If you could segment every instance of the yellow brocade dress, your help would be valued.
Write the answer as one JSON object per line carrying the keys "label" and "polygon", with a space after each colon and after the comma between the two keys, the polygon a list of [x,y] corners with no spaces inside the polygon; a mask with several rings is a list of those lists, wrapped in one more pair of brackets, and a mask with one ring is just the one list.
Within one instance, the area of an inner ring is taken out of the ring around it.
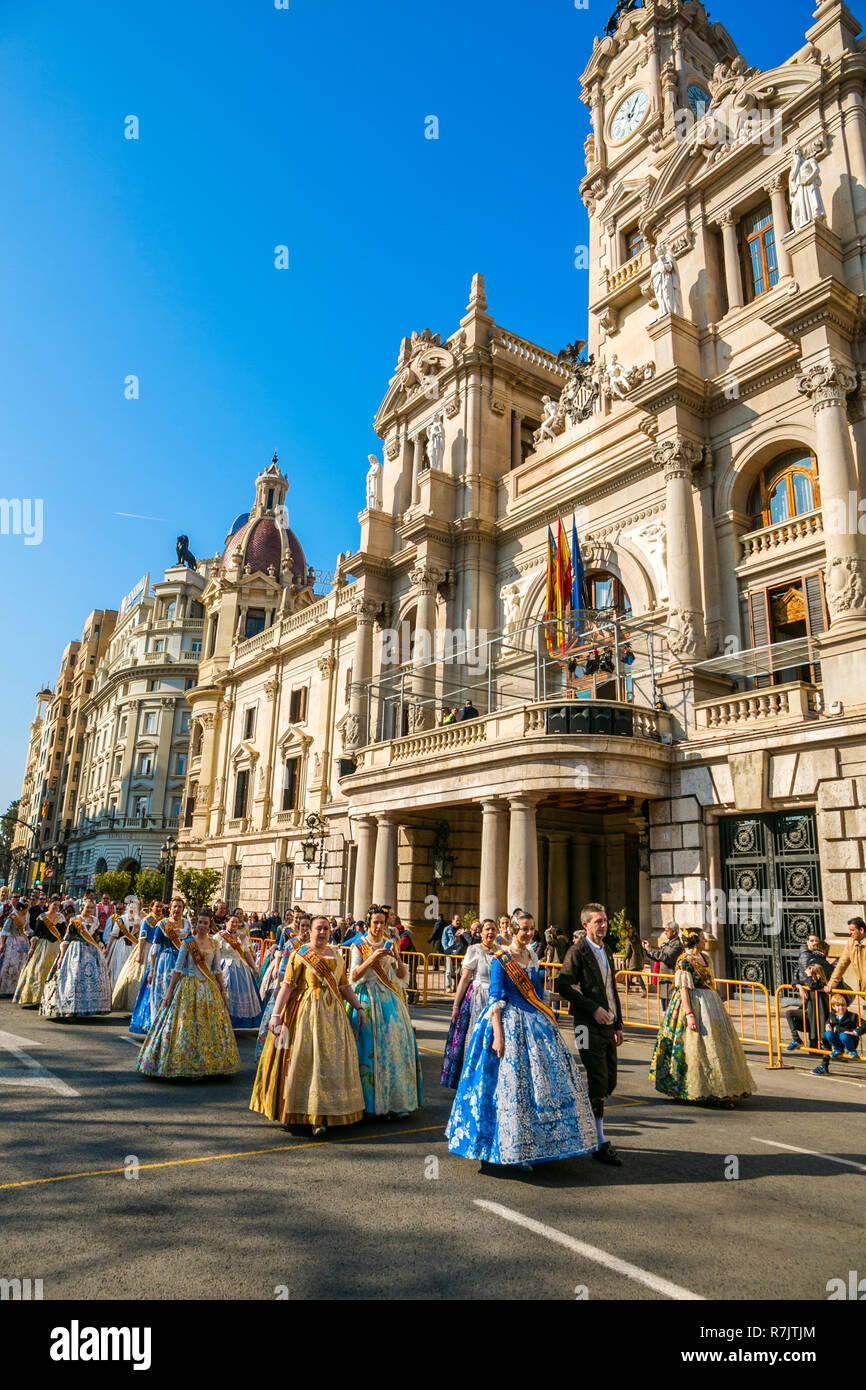
{"label": "yellow brocade dress", "polygon": [[[175,968],[180,975],[171,1003],[162,1002],[139,1054],[137,1070],[146,1076],[172,1078],[197,1078],[230,1074],[240,1069],[240,1058],[225,1003],[217,983],[200,969],[184,943],[180,948]],[[200,951],[211,974],[215,971],[216,949],[211,944]]]}
{"label": "yellow brocade dress", "polygon": [[[361,1120],[364,1112],[364,1101],[359,1072],[356,1046],[345,1008],[306,960],[302,950],[289,956],[284,976],[295,987],[285,1012],[283,1029],[279,1038],[269,1033],[260,1057],[249,1108],[278,1123],[323,1126],[347,1125]],[[334,957],[318,957],[332,973],[337,990],[345,979],[345,963],[339,951]]]}

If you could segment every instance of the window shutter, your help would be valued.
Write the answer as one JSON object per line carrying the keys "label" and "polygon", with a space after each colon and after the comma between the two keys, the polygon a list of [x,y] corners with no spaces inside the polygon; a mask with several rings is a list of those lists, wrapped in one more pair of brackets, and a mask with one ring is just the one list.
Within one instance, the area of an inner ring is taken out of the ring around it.
{"label": "window shutter", "polygon": [[[807,610],[809,635],[814,636],[826,630],[823,588],[823,576],[819,573],[809,575],[804,577]],[[815,684],[819,684],[822,679],[820,663],[815,662],[812,668],[812,679]]]}
{"label": "window shutter", "polygon": [[[767,600],[765,591],[760,591],[749,595],[749,600],[752,636],[752,644],[754,648],[767,647],[771,641]],[[763,675],[755,678],[756,688],[763,688],[772,684],[769,676]]]}

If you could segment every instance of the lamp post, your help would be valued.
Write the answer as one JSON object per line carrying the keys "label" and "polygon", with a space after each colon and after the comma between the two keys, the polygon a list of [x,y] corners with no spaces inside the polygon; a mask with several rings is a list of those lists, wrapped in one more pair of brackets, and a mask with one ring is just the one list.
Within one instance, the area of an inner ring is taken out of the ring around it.
{"label": "lamp post", "polygon": [[178,848],[178,842],[173,836],[169,835],[163,845],[161,851],[161,867],[164,879],[162,896],[166,904],[170,902],[173,886],[175,864]]}
{"label": "lamp post", "polygon": [[325,823],[317,813],[312,813],[305,818],[307,834],[301,842],[301,852],[304,865],[310,867],[317,865],[319,882],[323,877],[325,858],[324,844],[327,831]]}
{"label": "lamp post", "polygon": [[433,871],[434,887],[441,883],[446,882],[453,877],[455,862],[454,856],[450,849],[450,829],[447,823],[443,821],[436,827],[433,851]]}

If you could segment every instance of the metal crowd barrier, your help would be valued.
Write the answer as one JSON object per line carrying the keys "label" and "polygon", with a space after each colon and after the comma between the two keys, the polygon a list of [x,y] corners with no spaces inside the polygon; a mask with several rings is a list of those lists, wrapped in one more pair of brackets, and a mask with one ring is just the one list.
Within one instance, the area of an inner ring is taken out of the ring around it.
{"label": "metal crowd barrier", "polygon": [[[782,985],[775,992],[775,1009],[777,1066],[783,1067],[782,1054],[790,1040],[783,1040],[780,1006],[781,996],[786,993],[800,996],[796,985]],[[825,1046],[812,1047],[808,1044],[809,1028],[807,1009],[809,1001],[808,997],[801,1000],[799,1030],[804,1040],[798,1050],[804,1054],[826,1058],[830,1056],[830,1048]],[[856,1000],[856,1010],[859,1028],[864,1026],[864,1004],[866,992],[833,987],[832,993],[845,996],[851,1000]],[[826,1003],[826,1013],[821,1017],[822,1012],[816,999],[815,1034],[821,1041],[831,1012],[830,997],[822,990],[813,992],[822,996]],[[863,1051],[863,1035],[858,1038],[858,1062],[866,1061]]]}
{"label": "metal crowd barrier", "polygon": [[[715,982],[718,993],[723,994],[725,1006],[741,1042],[766,1047],[768,1052],[768,1069],[775,1068],[772,1017],[769,993],[765,986],[757,982],[717,978]],[[674,976],[662,974],[651,976],[642,971],[619,970],[614,973],[616,981],[625,980],[627,985],[620,998],[624,1026],[651,1029],[657,1032],[662,1022],[662,992],[668,1001],[674,985]],[[631,992],[627,984],[631,979],[658,982],[658,991],[652,1001],[650,988],[638,1002],[644,1005],[645,1018],[633,1016]],[[670,985],[667,990],[661,991],[662,984]],[[655,1004],[652,1017],[650,1003]]]}

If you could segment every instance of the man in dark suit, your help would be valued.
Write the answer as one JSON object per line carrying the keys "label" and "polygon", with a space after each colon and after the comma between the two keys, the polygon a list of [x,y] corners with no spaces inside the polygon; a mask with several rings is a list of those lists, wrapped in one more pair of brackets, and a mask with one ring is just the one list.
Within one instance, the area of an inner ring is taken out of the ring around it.
{"label": "man in dark suit", "polygon": [[621,1166],[622,1161],[614,1147],[605,1137],[603,1123],[604,1101],[615,1090],[617,1074],[617,1049],[622,1043],[622,1015],[614,977],[614,964],[612,954],[605,940],[608,928],[606,909],[600,904],[590,902],[582,910],[580,919],[587,936],[571,945],[566,954],[556,984],[558,994],[568,1001],[573,1019],[578,1052],[586,1071],[589,1095],[597,1124],[599,1147],[593,1154],[594,1159],[612,1166]]}

